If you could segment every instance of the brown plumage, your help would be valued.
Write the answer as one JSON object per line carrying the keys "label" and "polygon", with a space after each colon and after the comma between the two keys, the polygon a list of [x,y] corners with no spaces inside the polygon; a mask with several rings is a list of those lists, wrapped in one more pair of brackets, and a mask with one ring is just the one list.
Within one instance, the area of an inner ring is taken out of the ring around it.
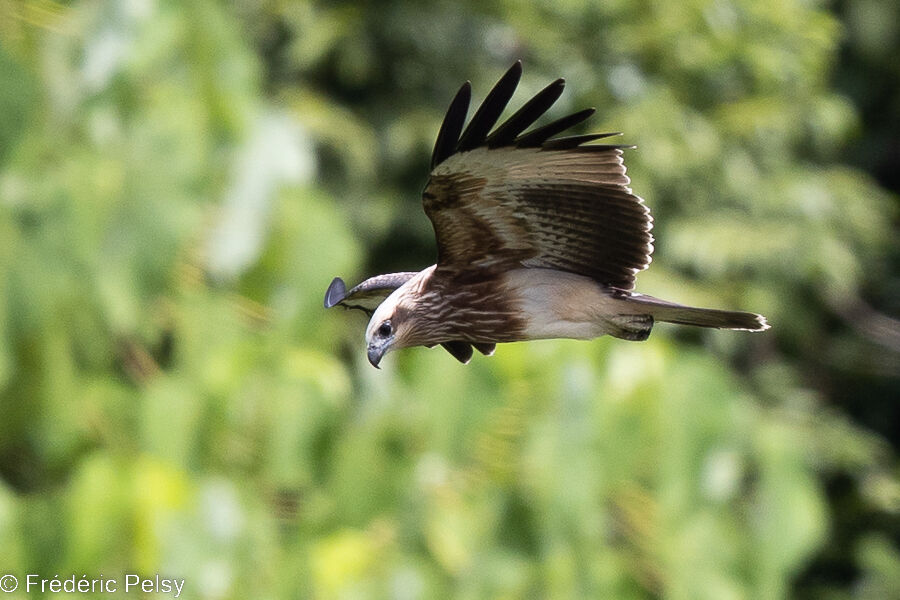
{"label": "brown plumage", "polygon": [[371,317],[366,333],[369,360],[376,367],[386,352],[402,347],[440,344],[461,362],[468,362],[475,349],[489,356],[497,343],[556,337],[589,339],[606,334],[629,340],[647,339],[655,319],[685,325],[758,331],[769,328],[764,318],[757,314],[682,306],[633,292],[635,274],[649,265],[652,251],[651,216],[642,199],[632,193],[622,157],[624,146],[590,143],[615,133],[552,138],[590,116],[594,109],[580,111],[523,134],[560,96],[565,82],[555,80],[491,133],[521,77],[521,63],[517,61],[497,83],[464,129],[471,92],[468,81],[456,94],[439,132],[432,158],[432,171],[423,194],[424,209],[434,226],[438,251],[438,263],[422,271],[382,275],[371,278],[348,291],[340,278],[335,278],[326,293],[325,305],[364,309]]}

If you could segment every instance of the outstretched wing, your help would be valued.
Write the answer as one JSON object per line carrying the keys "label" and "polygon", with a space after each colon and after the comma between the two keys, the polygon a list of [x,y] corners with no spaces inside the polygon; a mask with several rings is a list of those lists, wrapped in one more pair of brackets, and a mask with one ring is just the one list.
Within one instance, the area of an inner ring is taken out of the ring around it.
{"label": "outstretched wing", "polygon": [[517,61],[496,84],[463,131],[471,91],[467,81],[452,102],[439,133],[432,159],[432,173],[423,194],[424,209],[434,226],[438,248],[438,270],[453,271],[457,277],[479,277],[517,267],[551,268],[583,275],[624,290],[634,289],[634,274],[648,266],[652,249],[652,219],[642,199],[632,193],[622,158],[622,145],[591,145],[587,142],[618,134],[607,133],[551,138],[592,115],[593,109],[583,110],[523,134],[560,96],[565,82],[555,80],[491,133],[493,127],[512,96],[521,75],[521,63]]}
{"label": "outstretched wing", "polygon": [[348,291],[344,282],[340,277],[335,277],[327,289],[324,301],[325,308],[330,308],[339,305],[349,309],[358,309],[364,311],[370,318],[374,311],[391,293],[417,274],[416,272],[400,272],[380,275],[367,279]]}
{"label": "outstretched wing", "polygon": [[[333,279],[326,292],[324,302],[324,308],[330,308],[339,305],[349,309],[358,309],[364,311],[370,318],[374,311],[391,293],[417,274],[416,272],[401,272],[379,275],[368,279],[347,291],[345,282],[338,276]],[[461,363],[468,363],[473,354],[473,347],[483,354],[490,355],[494,352],[495,344],[472,344],[462,341],[453,341],[440,344]]]}

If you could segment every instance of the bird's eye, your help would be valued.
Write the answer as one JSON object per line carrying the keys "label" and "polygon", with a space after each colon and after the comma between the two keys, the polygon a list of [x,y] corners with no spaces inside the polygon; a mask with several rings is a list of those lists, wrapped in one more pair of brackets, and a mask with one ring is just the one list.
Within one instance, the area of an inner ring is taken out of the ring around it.
{"label": "bird's eye", "polygon": [[386,337],[392,334],[392,326],[390,321],[385,321],[378,327],[378,334],[382,337]]}

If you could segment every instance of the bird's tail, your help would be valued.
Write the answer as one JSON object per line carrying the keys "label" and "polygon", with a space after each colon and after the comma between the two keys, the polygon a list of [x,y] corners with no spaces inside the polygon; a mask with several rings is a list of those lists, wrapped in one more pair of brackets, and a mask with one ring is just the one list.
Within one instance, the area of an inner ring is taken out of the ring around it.
{"label": "bird's tail", "polygon": [[755,331],[763,331],[770,327],[765,318],[761,315],[753,313],[692,307],[661,300],[653,297],[640,294],[630,294],[624,301],[632,307],[637,314],[649,314],[654,320],[685,325],[713,328]]}

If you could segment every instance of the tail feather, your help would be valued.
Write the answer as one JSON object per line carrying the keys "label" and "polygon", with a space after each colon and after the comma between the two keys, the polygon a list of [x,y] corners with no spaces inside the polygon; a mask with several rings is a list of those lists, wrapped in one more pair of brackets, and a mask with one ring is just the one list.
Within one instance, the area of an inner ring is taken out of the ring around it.
{"label": "tail feather", "polygon": [[765,318],[761,315],[753,313],[692,307],[669,302],[641,294],[631,294],[624,300],[642,313],[651,315],[655,320],[679,324],[713,328],[754,331],[763,331],[770,327]]}

